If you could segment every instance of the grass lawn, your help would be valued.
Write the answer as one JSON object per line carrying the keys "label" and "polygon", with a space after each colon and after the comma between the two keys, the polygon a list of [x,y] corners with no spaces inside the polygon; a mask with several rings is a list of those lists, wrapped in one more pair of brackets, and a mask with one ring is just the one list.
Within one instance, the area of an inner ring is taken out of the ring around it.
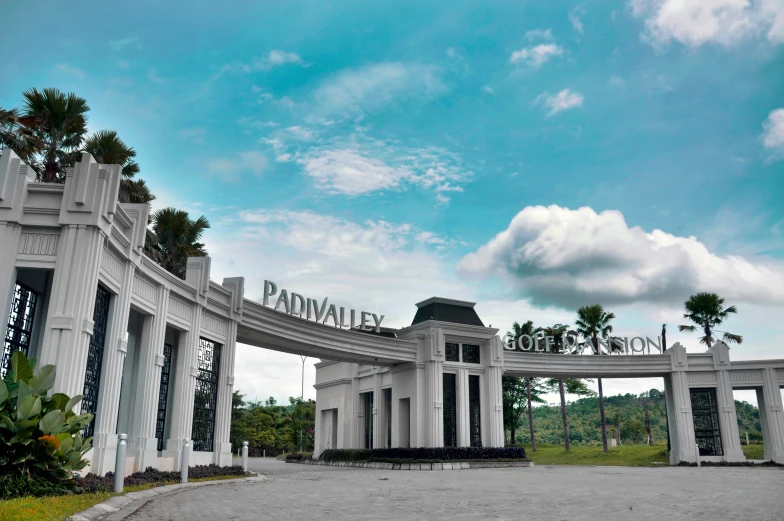
{"label": "grass lawn", "polygon": [[756,460],[764,460],[764,445],[760,444],[752,444],[750,445],[742,445],[743,451],[747,459]]}
{"label": "grass lawn", "polygon": [[[0,500],[0,520],[5,521],[61,521],[74,514],[104,501],[116,495],[122,495],[109,492],[92,493],[38,498],[34,497],[19,498],[10,500]],[[123,494],[166,485],[178,483],[179,482],[158,482],[132,487],[125,487]],[[239,476],[224,476],[188,480],[191,482],[210,481],[232,479],[237,479]]]}
{"label": "grass lawn", "polygon": [[526,443],[525,446],[528,459],[539,465],[600,465],[623,466],[652,466],[656,464],[669,465],[669,456],[666,445],[649,446],[645,445],[626,445],[609,449],[608,453],[604,453],[601,446],[572,446],[570,452],[566,452],[562,445],[537,444],[537,452],[531,452],[530,444]]}

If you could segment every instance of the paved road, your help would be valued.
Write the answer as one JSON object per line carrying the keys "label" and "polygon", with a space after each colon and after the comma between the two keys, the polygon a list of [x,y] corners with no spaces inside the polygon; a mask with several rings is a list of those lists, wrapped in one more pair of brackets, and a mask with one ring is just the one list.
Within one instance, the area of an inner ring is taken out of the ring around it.
{"label": "paved road", "polygon": [[581,520],[710,520],[729,519],[781,521],[784,517],[784,470],[743,468],[646,468],[539,466],[531,468],[481,469],[457,471],[396,471],[287,464],[270,459],[251,459],[250,468],[269,477],[263,483],[218,485],[185,491],[150,501],[127,519],[134,521],[161,520],[309,520],[332,519],[346,520],[493,519]]}

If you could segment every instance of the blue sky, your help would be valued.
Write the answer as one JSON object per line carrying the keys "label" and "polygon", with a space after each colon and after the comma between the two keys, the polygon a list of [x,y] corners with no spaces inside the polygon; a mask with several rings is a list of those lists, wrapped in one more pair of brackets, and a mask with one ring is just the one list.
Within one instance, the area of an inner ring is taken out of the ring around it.
{"label": "blue sky", "polygon": [[[407,325],[415,311],[413,304],[434,294],[476,301],[483,320],[505,331],[513,320],[572,321],[576,305],[599,301],[616,312],[618,331],[656,333],[664,321],[674,330],[686,295],[700,290],[717,291],[742,310],[731,328],[748,339],[732,356],[740,358],[783,356],[768,340],[784,333],[780,318],[784,301],[784,14],[782,0],[753,0],[746,6],[726,0],[635,0],[611,2],[220,2],[191,2],[186,9],[141,1],[119,7],[90,1],[48,6],[45,12],[20,2],[2,7],[4,56],[0,65],[0,107],[18,106],[25,88],[54,86],[84,96],[90,105],[90,130],[112,129],[137,150],[142,175],[158,196],[156,207],[173,205],[206,215],[213,224],[206,241],[213,258],[213,277],[246,275],[249,297],[258,297],[265,277],[312,296],[326,295],[358,308],[381,310],[390,325]],[[242,347],[237,386],[259,396],[298,391],[298,358]],[[699,350],[695,338],[683,336],[689,349]],[[617,390],[634,389],[629,381]]]}

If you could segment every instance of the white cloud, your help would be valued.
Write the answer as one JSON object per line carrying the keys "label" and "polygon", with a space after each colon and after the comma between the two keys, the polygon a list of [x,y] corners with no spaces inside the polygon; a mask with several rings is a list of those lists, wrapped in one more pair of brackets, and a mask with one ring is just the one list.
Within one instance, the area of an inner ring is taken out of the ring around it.
{"label": "white cloud", "polygon": [[323,119],[329,119],[333,117],[354,117],[367,113],[373,113],[392,105],[397,105],[416,99],[429,99],[446,92],[447,88],[441,79],[440,71],[432,66],[394,62],[387,62],[368,65],[358,69],[345,70],[328,79],[317,88],[312,96],[315,107],[315,114]]}
{"label": "white cloud", "polygon": [[780,108],[771,111],[763,125],[762,141],[765,148],[772,151],[771,159],[775,160],[784,159],[784,108]]}
{"label": "white cloud", "polygon": [[552,43],[546,43],[524,48],[513,52],[510,57],[510,63],[517,63],[523,62],[528,66],[535,69],[540,67],[554,57],[561,56],[564,52],[563,48],[556,44]]}
{"label": "white cloud", "polygon": [[690,47],[698,47],[711,42],[727,46],[735,45],[745,39],[762,36],[772,43],[777,44],[784,42],[784,3],[779,0],[629,0],[633,15],[645,19],[645,29],[644,38],[655,45],[666,45],[674,40]]}
{"label": "white cloud", "polygon": [[525,33],[525,37],[530,41],[539,40],[553,40],[552,29],[536,29],[534,30],[530,30]]}
{"label": "white cloud", "polygon": [[57,72],[64,73],[68,75],[72,76],[78,79],[85,79],[86,73],[80,69],[70,66],[66,64],[59,64],[55,66],[53,70]]}
{"label": "white cloud", "polygon": [[343,149],[339,150],[326,150],[319,154],[301,161],[308,175],[314,179],[317,188],[333,194],[358,195],[397,187],[404,180],[411,177],[411,172],[402,168],[391,167],[378,159],[367,157],[352,149]]}
{"label": "white cloud", "polygon": [[579,33],[580,35],[584,34],[584,29],[582,21],[580,16],[584,14],[584,10],[580,5],[569,12],[568,19],[572,26],[575,32]]}
{"label": "white cloud", "polygon": [[203,127],[195,127],[193,128],[185,128],[180,130],[178,134],[181,138],[189,140],[197,144],[201,145],[205,144],[206,129]]}
{"label": "white cloud", "polygon": [[225,181],[237,181],[241,179],[241,174],[246,173],[250,173],[258,176],[263,173],[267,165],[267,159],[263,154],[255,151],[246,151],[240,153],[233,157],[217,157],[209,160],[206,164],[206,175],[217,177]]}
{"label": "white cloud", "polygon": [[574,92],[567,88],[552,96],[546,92],[539,95],[534,101],[534,105],[542,105],[548,109],[547,117],[550,117],[560,112],[582,106],[585,97],[579,92]]}
{"label": "white cloud", "polygon": [[153,69],[150,69],[147,75],[148,80],[149,80],[154,83],[161,84],[165,83],[166,80],[158,75],[157,71],[155,68],[151,68]]}
{"label": "white cloud", "polygon": [[266,66],[271,68],[276,66],[288,64],[298,64],[302,66],[303,62],[300,56],[295,53],[278,50],[270,50],[266,58]]}
{"label": "white cloud", "polygon": [[128,69],[130,66],[130,62],[123,60],[118,60],[117,63],[118,67],[119,67],[122,69]]}
{"label": "white cloud", "polygon": [[109,45],[113,50],[117,51],[121,51],[128,47],[133,47],[137,49],[141,49],[141,44],[138,37],[127,37],[125,38],[109,41]]}
{"label": "white cloud", "polygon": [[738,256],[720,256],[709,251],[707,247],[694,237],[680,237],[658,230],[647,232],[639,227],[628,227],[620,211],[597,212],[588,207],[572,210],[556,206],[544,207],[527,207],[515,216],[508,227],[478,249],[461,260],[458,267],[464,275],[482,278],[497,275],[510,279],[520,295],[530,296],[536,303],[553,304],[572,309],[579,305],[598,301],[604,304],[661,303],[681,303],[690,294],[700,291],[717,292],[729,300],[761,304],[784,304],[784,271],[781,266],[752,261]]}
{"label": "white cloud", "polygon": [[495,96],[496,94],[495,90],[491,87],[487,85],[486,85],[482,87],[482,91],[490,95]]}
{"label": "white cloud", "polygon": [[[217,74],[213,77],[211,81],[215,80],[223,74],[227,72],[231,72],[248,74],[254,72],[266,72],[271,70],[276,67],[290,64],[302,66],[306,66],[300,56],[296,53],[279,50],[270,50],[266,55],[259,57],[255,57],[249,62],[244,62],[234,61],[223,66]],[[253,88],[258,90],[258,87]]]}

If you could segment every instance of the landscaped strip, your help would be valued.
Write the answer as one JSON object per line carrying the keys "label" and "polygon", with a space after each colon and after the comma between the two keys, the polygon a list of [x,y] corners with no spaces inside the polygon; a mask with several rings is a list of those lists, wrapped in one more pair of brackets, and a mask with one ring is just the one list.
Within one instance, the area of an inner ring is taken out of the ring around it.
{"label": "landscaped strip", "polygon": [[301,459],[303,460],[287,460],[288,463],[295,463],[315,465],[366,468],[389,470],[421,470],[425,471],[436,470],[463,470],[481,468],[496,468],[527,467],[534,466],[533,462],[523,461],[479,461],[447,462],[421,463],[403,463],[356,461],[337,461],[311,460]]}

